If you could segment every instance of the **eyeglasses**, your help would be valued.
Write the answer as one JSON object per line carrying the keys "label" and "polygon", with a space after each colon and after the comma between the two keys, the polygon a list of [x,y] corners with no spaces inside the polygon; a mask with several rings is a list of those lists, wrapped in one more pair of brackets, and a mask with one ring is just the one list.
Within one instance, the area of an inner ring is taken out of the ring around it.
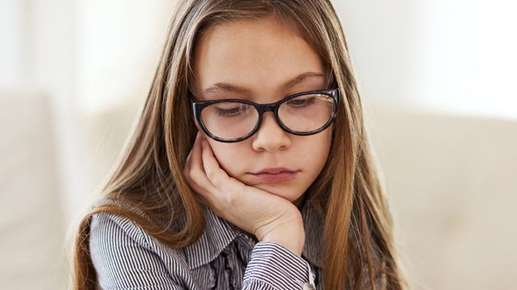
{"label": "eyeglasses", "polygon": [[217,141],[230,143],[243,141],[257,132],[261,125],[263,112],[272,111],[279,126],[287,132],[296,135],[304,136],[316,134],[327,128],[335,120],[340,99],[339,88],[302,92],[290,95],[274,103],[260,104],[247,100],[242,99],[196,100],[189,94],[194,117],[202,129],[208,136]]}

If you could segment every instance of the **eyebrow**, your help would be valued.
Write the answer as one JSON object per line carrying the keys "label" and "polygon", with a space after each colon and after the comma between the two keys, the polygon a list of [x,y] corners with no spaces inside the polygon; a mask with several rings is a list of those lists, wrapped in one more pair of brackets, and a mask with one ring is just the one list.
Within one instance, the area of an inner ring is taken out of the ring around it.
{"label": "eyebrow", "polygon": [[[251,95],[251,90],[247,88],[227,83],[222,82],[218,82],[203,91],[203,94],[207,94],[213,92],[221,91],[233,92],[242,94],[247,95]],[[311,72],[305,72],[284,83],[282,86],[283,89],[286,90],[300,83],[309,78],[317,77],[318,78],[325,78],[325,75],[323,73]]]}

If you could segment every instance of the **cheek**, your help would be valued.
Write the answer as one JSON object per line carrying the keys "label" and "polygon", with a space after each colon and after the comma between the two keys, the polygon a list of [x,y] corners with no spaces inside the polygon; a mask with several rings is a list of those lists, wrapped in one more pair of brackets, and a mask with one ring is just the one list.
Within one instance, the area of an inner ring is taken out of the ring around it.
{"label": "cheek", "polygon": [[316,162],[320,161],[320,159],[322,163],[328,156],[332,140],[332,133],[329,129],[319,134],[313,135],[312,140],[308,140],[304,147],[305,148],[304,153],[307,156],[313,156],[312,160]]}
{"label": "cheek", "polygon": [[233,144],[228,143],[228,144],[223,143],[214,141],[209,141],[213,152],[221,168],[225,170],[228,174],[234,177],[241,171],[239,168],[243,166],[242,161],[242,156],[239,152],[243,150],[242,145],[237,143]]}
{"label": "cheek", "polygon": [[302,165],[306,171],[306,178],[305,182],[307,186],[311,184],[320,173],[325,165],[328,158],[330,152],[330,148],[332,139],[330,134],[323,134],[320,136],[313,136],[319,138],[314,138],[311,142],[307,142],[303,148],[304,148],[301,152],[300,160],[304,160]]}

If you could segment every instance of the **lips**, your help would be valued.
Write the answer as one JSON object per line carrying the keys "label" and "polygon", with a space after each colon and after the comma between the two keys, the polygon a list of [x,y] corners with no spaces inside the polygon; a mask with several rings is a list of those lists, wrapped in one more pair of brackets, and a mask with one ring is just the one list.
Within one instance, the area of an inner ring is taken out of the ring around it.
{"label": "lips", "polygon": [[272,175],[286,173],[295,173],[299,171],[300,170],[293,170],[288,168],[282,167],[278,167],[274,168],[267,168],[251,174],[257,175],[261,175],[265,174]]}
{"label": "lips", "polygon": [[[251,182],[256,184],[265,183],[279,183],[290,182],[296,179],[299,171],[288,170],[282,169],[284,170],[264,170],[257,174],[251,174]],[[268,172],[277,172],[275,173],[266,173]]]}

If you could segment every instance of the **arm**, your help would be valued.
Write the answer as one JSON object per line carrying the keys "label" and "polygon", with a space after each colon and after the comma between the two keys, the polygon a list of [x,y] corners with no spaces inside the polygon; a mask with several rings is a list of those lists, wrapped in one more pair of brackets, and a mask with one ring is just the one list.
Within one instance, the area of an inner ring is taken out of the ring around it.
{"label": "arm", "polygon": [[245,272],[243,284],[245,289],[287,289],[312,289],[308,286],[314,287],[314,276],[308,262],[301,257],[305,241],[305,234],[303,220],[300,215],[295,215],[296,218],[273,228],[264,227],[255,234],[259,241],[252,251],[250,261]]}
{"label": "arm", "polygon": [[312,285],[314,288],[314,276],[307,261],[279,243],[260,241],[255,246],[252,251],[250,260],[245,271],[243,283],[243,289],[250,290],[257,289],[270,290],[313,289],[311,288],[304,288],[304,285]]}

